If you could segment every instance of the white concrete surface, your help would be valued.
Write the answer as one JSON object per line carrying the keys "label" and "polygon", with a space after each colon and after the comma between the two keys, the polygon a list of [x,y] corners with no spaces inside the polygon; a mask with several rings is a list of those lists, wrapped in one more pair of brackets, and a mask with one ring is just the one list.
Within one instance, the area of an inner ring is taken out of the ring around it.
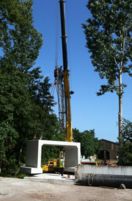
{"label": "white concrete surface", "polygon": [[42,168],[36,168],[32,167],[22,166],[21,169],[21,171],[26,173],[29,174],[42,174],[43,173]]}
{"label": "white concrete surface", "polygon": [[40,171],[41,167],[42,148],[44,146],[60,146],[64,148],[65,152],[65,169],[77,166],[79,164],[80,164],[81,153],[80,152],[80,143],[72,142],[58,141],[40,140],[31,140],[27,142],[26,162],[26,163],[25,167],[21,167],[21,169],[22,171],[27,173],[34,174],[40,173],[43,171]]}
{"label": "white concrete surface", "polygon": [[79,179],[86,175],[91,174],[98,175],[96,174],[107,175],[113,175],[132,176],[132,167],[126,166],[111,167],[107,166],[101,166],[85,165],[79,165],[76,170],[76,178]]}
{"label": "white concrete surface", "polygon": [[58,174],[46,173],[42,174],[35,175],[31,177],[25,177],[24,179],[26,180],[35,181],[47,183],[58,184],[73,184],[71,185],[75,184],[75,176],[73,175],[69,175],[65,174],[62,176]]}

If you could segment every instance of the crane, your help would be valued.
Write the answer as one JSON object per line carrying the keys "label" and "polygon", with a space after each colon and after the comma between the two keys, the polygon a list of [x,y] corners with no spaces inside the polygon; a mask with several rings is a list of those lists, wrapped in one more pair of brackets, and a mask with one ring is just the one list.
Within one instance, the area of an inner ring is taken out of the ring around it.
{"label": "crane", "polygon": [[73,141],[73,137],[71,119],[71,104],[70,102],[71,94],[74,92],[70,91],[69,76],[68,64],[67,45],[67,41],[65,23],[65,17],[64,4],[64,0],[60,0],[59,2],[60,6],[60,10],[61,28],[61,34],[62,50],[63,62],[63,66],[60,67],[56,66],[54,75],[55,77],[55,82],[57,86],[58,101],[59,111],[59,118],[61,123],[62,129],[63,127],[66,131],[66,141],[71,142]]}

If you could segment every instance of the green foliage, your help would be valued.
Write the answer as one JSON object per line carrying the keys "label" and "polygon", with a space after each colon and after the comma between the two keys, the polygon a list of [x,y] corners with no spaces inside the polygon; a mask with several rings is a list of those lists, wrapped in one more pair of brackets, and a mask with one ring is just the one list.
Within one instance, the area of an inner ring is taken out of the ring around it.
{"label": "green foliage", "polygon": [[16,170],[16,160],[14,152],[14,149],[17,142],[18,137],[18,133],[17,132],[9,123],[5,122],[1,122],[0,125],[0,162],[1,172],[4,173],[6,172],[8,174],[14,174]]}
{"label": "green foliage", "polygon": [[122,141],[122,146],[120,147],[119,154],[119,164],[122,165],[131,165],[132,167],[132,122],[129,121],[124,119],[123,124],[123,130],[122,134],[123,132]]}
{"label": "green foliage", "polygon": [[60,147],[55,147],[47,146],[46,148],[46,146],[42,148],[42,165],[47,163],[49,160],[58,159],[59,157],[60,151],[63,149]]}
{"label": "green foliage", "polygon": [[0,166],[2,175],[6,174],[17,174],[20,166],[25,160],[25,144],[26,140],[35,138],[36,139],[63,139],[63,135],[60,136],[60,130],[57,118],[53,113],[52,108],[54,101],[50,93],[51,83],[50,85],[48,77],[43,77],[39,67],[33,67],[36,57],[37,59],[42,42],[42,37],[33,26],[32,13],[32,0],[26,0],[22,1],[18,0],[0,0],[0,52],[0,125]]}
{"label": "green foliage", "polygon": [[132,143],[128,142],[125,142],[122,146],[119,151],[119,165],[123,165],[132,166]]}
{"label": "green foliage", "polygon": [[86,158],[93,155],[97,153],[99,145],[98,142],[97,138],[95,138],[95,135],[94,130],[92,130],[88,131],[88,130],[81,132],[79,130],[75,129],[73,130],[74,140],[76,142],[80,142],[81,144],[81,152],[82,156],[85,156]]}
{"label": "green foliage", "polygon": [[20,69],[24,71],[25,71],[33,65],[35,60],[37,57],[42,43],[42,39],[41,36],[33,26],[32,23],[32,0],[18,1],[20,0],[1,0],[0,5],[0,31],[1,29],[0,36],[0,47],[3,51],[3,55],[0,61],[0,66],[4,68],[5,68],[5,64],[7,68],[11,68],[12,66],[16,66]]}
{"label": "green foliage", "polygon": [[132,122],[129,121],[125,119],[123,121],[123,142],[124,142],[128,141],[132,143]]}
{"label": "green foliage", "polygon": [[[120,74],[126,73],[132,77],[132,67],[131,63],[132,59],[132,0],[123,1],[113,0],[115,1],[107,0],[100,0],[102,1],[94,0],[89,0],[87,7],[91,12],[91,16],[83,26],[85,33],[86,37],[87,45],[91,54],[91,58],[95,69],[95,71],[99,72],[101,79],[107,79],[107,85],[102,85],[100,91],[96,94],[101,95],[108,91],[111,92],[116,91],[118,95],[123,92],[119,90],[119,86],[116,82],[119,78]],[[125,87],[125,84],[120,87]]]}
{"label": "green foliage", "polygon": [[122,99],[124,91],[124,87],[127,85],[122,82],[122,75],[125,73],[132,77],[132,63],[131,65],[132,59],[132,1],[130,0],[125,1],[113,0],[89,0],[87,7],[91,12],[91,16],[83,26],[86,38],[87,46],[91,55],[92,62],[96,72],[98,72],[101,79],[105,79],[106,84],[102,85],[100,89],[96,95],[101,95],[107,92],[116,92],[119,100],[118,125],[118,130],[119,142],[121,145],[122,127]]}

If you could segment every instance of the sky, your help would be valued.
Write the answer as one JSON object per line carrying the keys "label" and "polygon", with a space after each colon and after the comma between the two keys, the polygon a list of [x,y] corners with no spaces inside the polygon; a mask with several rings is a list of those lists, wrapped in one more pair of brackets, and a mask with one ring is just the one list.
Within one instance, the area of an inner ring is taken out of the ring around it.
{"label": "sky", "polygon": [[[84,33],[82,25],[87,20],[90,15],[90,11],[86,8],[87,0],[66,0],[65,10],[66,14],[66,29],[67,35],[68,57],[68,67],[70,71],[70,87],[74,94],[71,99],[72,123],[72,127],[80,130],[81,131],[94,129],[97,138],[101,139],[105,139],[113,141],[117,141],[118,133],[118,99],[116,93],[107,93],[102,96],[97,96],[96,94],[100,87],[100,85],[105,83],[105,80],[101,80],[97,72],[94,72],[94,68],[91,62],[90,55],[86,46],[86,42]],[[59,0],[33,0],[33,13],[34,25],[37,30],[42,34],[43,40],[43,44],[41,48],[40,53],[37,60],[35,65],[40,66],[42,70],[42,74],[49,77],[52,84],[54,83],[54,70],[56,63],[61,66],[62,65],[61,40],[60,25]],[[123,117],[131,121],[132,121],[132,79],[125,75],[122,80],[127,84],[124,95],[123,100]],[[56,92],[53,85],[50,93],[56,97]],[[54,110],[57,115],[57,104]]]}

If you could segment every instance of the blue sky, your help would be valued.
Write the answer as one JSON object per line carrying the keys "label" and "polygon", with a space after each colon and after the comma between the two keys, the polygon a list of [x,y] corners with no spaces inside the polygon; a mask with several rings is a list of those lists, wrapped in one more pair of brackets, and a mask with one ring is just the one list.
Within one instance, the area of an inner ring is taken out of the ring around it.
{"label": "blue sky", "polygon": [[[112,93],[108,93],[102,96],[97,97],[96,93],[101,85],[106,81],[99,79],[98,73],[94,72],[94,69],[91,63],[90,56],[86,47],[85,46],[86,42],[85,40],[85,36],[83,32],[82,25],[90,15],[88,9],[86,8],[87,0],[66,0],[66,27],[68,38],[67,42],[68,48],[68,60],[70,72],[70,84],[71,88],[75,93],[72,97],[71,101],[72,113],[72,122],[73,128],[77,128],[81,131],[95,129],[96,137],[110,140],[117,141],[117,137],[118,129],[117,125],[118,107],[118,100],[116,94]],[[33,9],[34,25],[37,29],[43,36],[43,45],[40,51],[39,57],[36,62],[36,65],[41,67],[44,76],[49,76],[51,82],[54,83],[54,69],[56,62],[56,52],[58,52],[58,65],[62,65],[61,42],[59,11],[59,5],[58,0],[33,0]],[[127,119],[132,120],[132,78],[129,78],[126,76],[123,77],[124,82],[128,85],[125,91],[123,99],[123,116]],[[53,94],[51,95],[55,95],[55,90],[52,90]],[[55,106],[55,112],[57,112],[57,108]],[[57,44],[58,48],[56,48],[56,40],[58,45]]]}

